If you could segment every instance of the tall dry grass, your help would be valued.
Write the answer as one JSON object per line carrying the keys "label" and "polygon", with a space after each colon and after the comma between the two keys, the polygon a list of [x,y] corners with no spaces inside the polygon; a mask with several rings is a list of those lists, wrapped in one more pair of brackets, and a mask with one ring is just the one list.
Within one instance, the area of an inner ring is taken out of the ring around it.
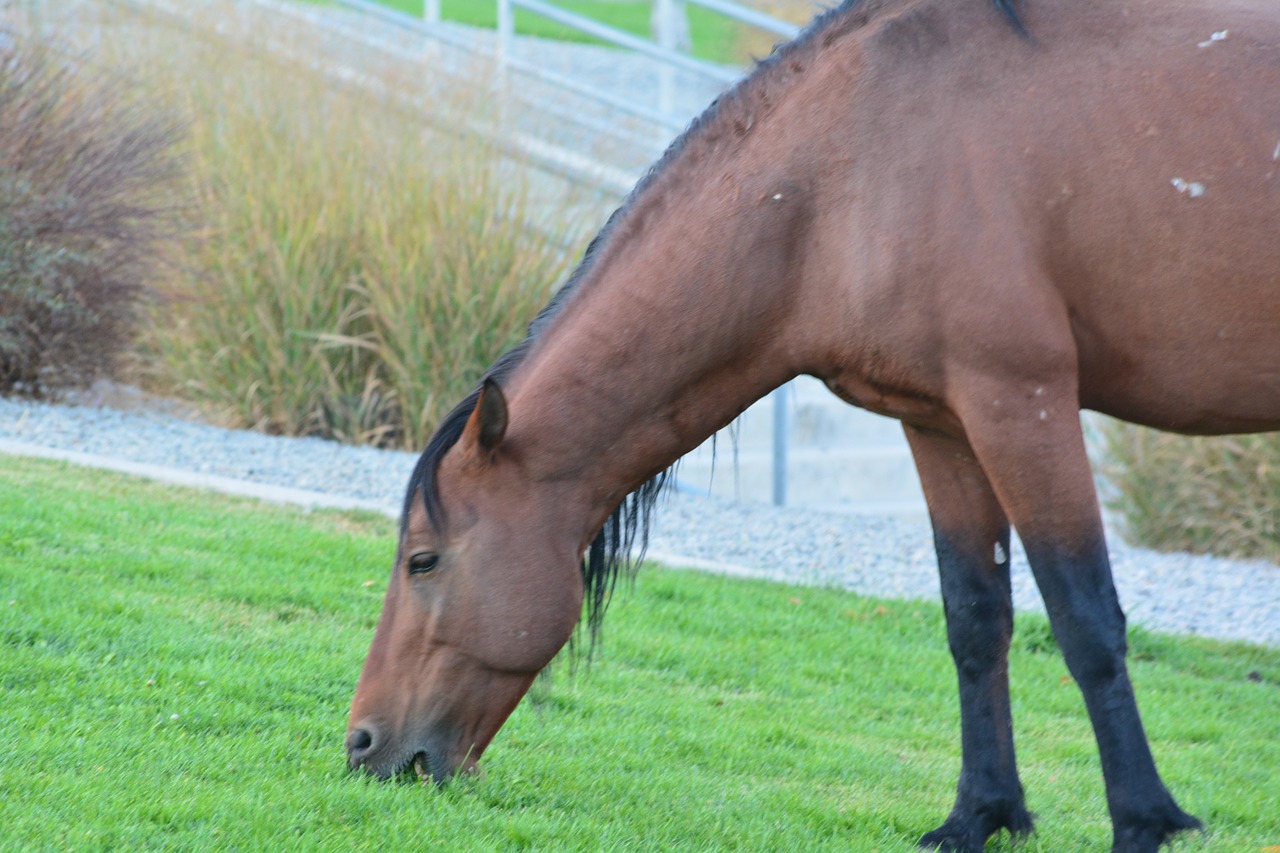
{"label": "tall dry grass", "polygon": [[1261,557],[1280,562],[1280,434],[1195,438],[1173,435],[1117,422],[1107,422],[1101,429],[1107,459],[1102,470],[1114,492],[1107,501],[1110,508],[1121,518],[1129,539],[1152,548],[1245,557]]}
{"label": "tall dry grass", "polygon": [[519,338],[573,259],[574,230],[553,202],[541,200],[522,172],[480,139],[434,132],[424,115],[446,124],[451,110],[473,117],[486,108],[487,91],[462,92],[451,103],[407,104],[414,80],[336,83],[332,73],[296,59],[318,53],[303,43],[262,49],[246,36],[228,39],[174,32],[152,45],[150,84],[163,87],[156,97],[177,98],[191,122],[190,166],[203,231],[183,249],[186,274],[171,281],[149,341],[149,382],[207,406],[225,422],[288,435],[311,435],[382,446],[421,447],[444,412],[469,391],[486,365]]}
{"label": "tall dry grass", "polygon": [[[835,0],[824,2],[820,0],[742,0],[744,5],[786,21],[802,26],[808,23],[816,15],[835,4]],[[744,25],[738,28],[738,42],[734,47],[735,53],[741,57],[743,62],[766,57],[772,52],[775,45],[783,40],[781,36]]]}

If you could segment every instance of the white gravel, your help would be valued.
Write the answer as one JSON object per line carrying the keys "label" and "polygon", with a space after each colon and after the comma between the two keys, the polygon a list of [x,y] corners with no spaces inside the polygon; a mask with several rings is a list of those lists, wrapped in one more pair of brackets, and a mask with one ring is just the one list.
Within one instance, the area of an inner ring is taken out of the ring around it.
{"label": "white gravel", "polygon": [[[877,597],[937,599],[939,590],[928,524],[891,518],[731,502],[684,492],[671,492],[659,511],[649,553],[664,562],[809,584],[834,585]],[[94,405],[54,405],[0,399],[0,439],[372,501],[394,514],[400,503],[416,454],[349,447],[318,439],[293,439],[220,428],[167,415],[148,407],[125,409]],[[1280,646],[1280,566],[1264,561],[1239,561],[1183,554],[1164,554],[1127,546],[1111,535],[1113,566],[1122,600],[1131,622],[1151,629]],[[1020,548],[1015,542],[1013,557],[1015,603],[1019,609],[1043,609]]]}

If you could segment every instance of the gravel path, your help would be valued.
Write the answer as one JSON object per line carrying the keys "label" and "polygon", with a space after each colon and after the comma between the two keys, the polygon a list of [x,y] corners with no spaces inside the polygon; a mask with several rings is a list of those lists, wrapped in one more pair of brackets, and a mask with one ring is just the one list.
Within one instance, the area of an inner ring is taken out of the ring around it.
{"label": "gravel path", "polygon": [[[116,395],[110,407],[92,404],[52,405],[0,399],[0,438],[41,446],[373,501],[393,514],[401,500],[416,454],[349,447],[317,439],[291,439],[220,428],[166,414],[140,400],[134,405]],[[684,492],[672,492],[660,509],[649,553],[665,562],[743,575],[836,586],[881,597],[937,599],[939,591],[928,525],[899,519],[730,502]],[[1122,601],[1131,621],[1149,628],[1280,646],[1280,566],[1262,561],[1237,561],[1182,554],[1162,554],[1127,546],[1111,535],[1113,565]],[[1013,561],[1015,603],[1019,609],[1043,609],[1020,549],[1015,543]]]}

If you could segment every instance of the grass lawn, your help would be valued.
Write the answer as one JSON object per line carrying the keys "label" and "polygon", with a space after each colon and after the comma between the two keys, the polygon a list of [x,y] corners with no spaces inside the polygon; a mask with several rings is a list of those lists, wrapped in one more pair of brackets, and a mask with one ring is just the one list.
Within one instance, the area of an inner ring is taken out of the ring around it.
{"label": "grass lawn", "polygon": [[[730,65],[747,61],[740,48],[744,27],[731,19],[697,6],[688,6],[688,15],[693,56]],[[635,35],[650,37],[651,0],[556,0],[556,4],[564,9],[602,22]],[[518,33],[559,40],[589,43],[601,43],[590,36],[524,9],[515,9],[515,25]],[[487,28],[496,28],[496,3],[491,0],[442,0],[441,19]],[[423,16],[424,0],[377,0],[382,4],[418,17]]]}
{"label": "grass lawn", "polygon": [[[440,793],[417,784],[377,784],[345,773],[342,740],[349,699],[376,620],[394,546],[393,522],[349,513],[308,513],[174,489],[54,463],[0,457],[0,668],[4,700],[0,737],[2,849],[152,849],[799,850],[907,851],[949,811],[959,761],[955,688],[938,605],[879,601],[839,592],[649,568],[614,603],[605,626],[605,645],[590,668],[561,666],[517,710],[488,752],[485,778],[460,780]],[[1210,830],[1179,843],[1175,850],[1260,851],[1280,841],[1280,651],[1134,633],[1132,668],[1153,746],[1172,791]],[[1020,851],[1103,850],[1110,838],[1096,752],[1078,695],[1039,618],[1021,619],[1012,666],[1023,778],[1040,830]]]}

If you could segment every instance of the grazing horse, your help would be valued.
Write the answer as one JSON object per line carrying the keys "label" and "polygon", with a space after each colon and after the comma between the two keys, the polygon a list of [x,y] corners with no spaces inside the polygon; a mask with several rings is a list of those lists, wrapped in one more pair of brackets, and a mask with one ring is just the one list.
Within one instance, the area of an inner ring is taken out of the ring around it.
{"label": "grazing horse", "polygon": [[1031,0],[1015,8],[1006,0],[851,0],[823,14],[693,122],[611,218],[523,342],[492,366],[474,393],[448,415],[422,455],[407,489],[397,554],[380,621],[355,692],[346,743],[350,765],[386,778],[413,767],[438,782],[473,766],[535,678],[569,639],[584,609],[594,632],[614,581],[646,524],[667,467],[772,389],[801,373],[819,377],[840,399],[902,421],[928,501],[960,699],[962,768],[951,815],[919,842],[925,847],[977,852],[995,832],[1032,829],[1015,763],[1007,672],[1012,616],[1008,559],[1010,524],[1018,531],[1069,669],[1082,692],[1098,743],[1117,852],[1146,853],[1198,821],[1180,809],[1157,773],[1126,669],[1125,620],[1117,599],[1078,414],[1082,407],[1178,433],[1202,434],[1280,430],[1280,5],[1271,0]]}

